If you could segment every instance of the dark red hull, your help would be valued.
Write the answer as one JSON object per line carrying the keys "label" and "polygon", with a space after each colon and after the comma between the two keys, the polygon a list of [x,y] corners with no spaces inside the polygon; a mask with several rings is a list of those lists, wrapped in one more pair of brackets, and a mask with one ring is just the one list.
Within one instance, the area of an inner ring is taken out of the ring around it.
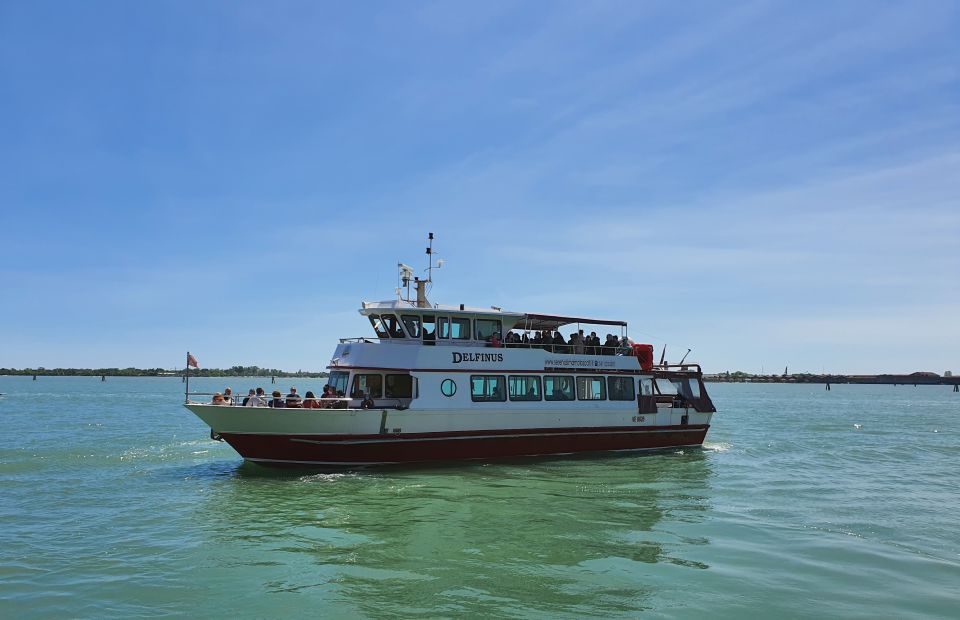
{"label": "dark red hull", "polygon": [[639,450],[702,445],[709,425],[690,425],[646,428],[629,427],[497,430],[412,434],[346,435],[282,435],[221,433],[222,437],[245,459],[264,464],[291,464],[344,466],[510,458],[514,457],[612,451]]}

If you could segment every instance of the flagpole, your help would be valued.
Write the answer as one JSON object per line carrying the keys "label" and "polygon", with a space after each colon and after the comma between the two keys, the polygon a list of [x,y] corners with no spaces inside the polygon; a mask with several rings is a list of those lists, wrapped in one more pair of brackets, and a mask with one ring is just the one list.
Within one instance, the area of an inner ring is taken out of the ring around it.
{"label": "flagpole", "polygon": [[185,375],[186,379],[185,396],[185,403],[189,403],[189,382],[190,354],[188,350],[187,355],[186,373]]}

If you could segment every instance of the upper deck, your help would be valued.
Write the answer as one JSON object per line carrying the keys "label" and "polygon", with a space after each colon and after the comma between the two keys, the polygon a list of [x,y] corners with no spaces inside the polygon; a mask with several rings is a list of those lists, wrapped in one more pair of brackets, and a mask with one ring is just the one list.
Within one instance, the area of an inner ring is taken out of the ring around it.
{"label": "upper deck", "polygon": [[[492,347],[538,349],[558,354],[614,355],[628,351],[627,325],[625,321],[506,311],[496,307],[484,308],[420,304],[403,300],[378,302],[364,302],[359,312],[370,321],[375,337],[343,338],[340,343],[377,341],[381,343],[428,346]],[[595,331],[584,330],[584,326],[614,326],[619,334],[608,333],[600,337]]]}

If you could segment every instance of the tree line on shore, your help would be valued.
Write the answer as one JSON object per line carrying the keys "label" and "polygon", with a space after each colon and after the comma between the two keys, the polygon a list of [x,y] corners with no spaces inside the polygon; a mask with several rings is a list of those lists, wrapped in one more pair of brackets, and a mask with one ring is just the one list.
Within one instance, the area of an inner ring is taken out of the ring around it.
{"label": "tree line on shore", "polygon": [[[130,367],[126,368],[60,368],[48,369],[43,367],[22,369],[6,368],[0,368],[0,375],[28,376],[101,376],[153,377],[176,376],[182,376],[185,371],[159,368],[143,369]],[[293,372],[276,369],[261,368],[257,366],[233,366],[226,369],[207,368],[190,370],[190,377],[293,377],[322,378],[328,376],[326,372],[300,371]]]}

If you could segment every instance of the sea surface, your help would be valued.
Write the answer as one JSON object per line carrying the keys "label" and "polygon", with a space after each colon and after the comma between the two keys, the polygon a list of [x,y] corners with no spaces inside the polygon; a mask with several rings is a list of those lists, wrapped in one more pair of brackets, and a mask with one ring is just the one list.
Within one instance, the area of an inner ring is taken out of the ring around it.
{"label": "sea surface", "polygon": [[[184,385],[177,378],[0,377],[0,618],[117,618],[173,616],[207,618],[744,618],[960,618],[960,395],[945,386],[852,386],[707,384],[718,410],[704,448],[604,457],[526,460],[328,474],[305,470],[272,470],[244,463],[228,445],[209,440],[207,428],[181,405]],[[196,379],[190,387],[213,392],[226,386],[223,379]],[[236,393],[270,381],[230,379]],[[298,389],[319,391],[323,380],[297,380]],[[291,380],[279,380],[276,386],[285,392]]]}

